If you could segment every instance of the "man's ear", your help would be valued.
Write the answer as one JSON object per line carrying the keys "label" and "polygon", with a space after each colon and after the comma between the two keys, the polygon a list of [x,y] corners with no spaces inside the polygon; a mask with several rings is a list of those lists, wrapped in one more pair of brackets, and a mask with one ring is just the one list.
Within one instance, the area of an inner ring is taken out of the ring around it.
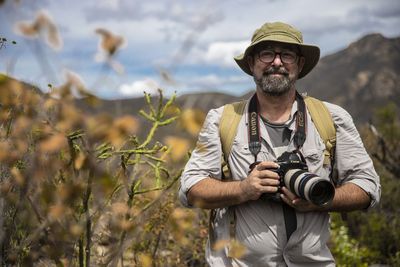
{"label": "man's ear", "polygon": [[252,55],[248,55],[246,58],[247,62],[248,65],[252,73],[253,73],[254,65],[254,57]]}

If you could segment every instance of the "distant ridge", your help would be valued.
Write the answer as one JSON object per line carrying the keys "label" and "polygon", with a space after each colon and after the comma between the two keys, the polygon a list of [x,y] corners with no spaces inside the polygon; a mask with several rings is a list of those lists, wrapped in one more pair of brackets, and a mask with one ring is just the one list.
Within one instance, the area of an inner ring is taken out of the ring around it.
{"label": "distant ridge", "polygon": [[[368,121],[373,115],[375,109],[387,105],[391,100],[400,108],[400,37],[394,38],[387,38],[378,33],[367,35],[357,41],[352,43],[345,49],[333,54],[323,57],[313,71],[304,78],[298,81],[297,86],[301,92],[307,92],[309,95],[340,105],[350,112],[357,123],[362,123]],[[182,106],[196,107],[206,111],[211,108],[220,106],[226,103],[248,98],[253,92],[249,92],[241,97],[236,97],[228,95],[213,93],[191,94],[184,95],[177,99]]]}
{"label": "distant ridge", "polygon": [[390,101],[394,102],[400,108],[400,37],[394,38],[387,38],[379,34],[370,34],[351,44],[345,49],[334,54],[322,58],[314,70],[302,80],[299,81],[299,87],[302,91],[306,91],[311,95],[330,102],[338,104],[347,109],[353,116],[357,122],[367,122],[372,116],[375,108],[386,105]]}
{"label": "distant ridge", "polygon": [[[321,58],[315,69],[303,79],[297,81],[299,90],[315,97],[340,105],[350,112],[357,123],[367,122],[373,115],[375,108],[387,105],[391,100],[400,108],[400,37],[392,38],[387,38],[379,34],[370,34],[351,44],[345,49],[333,54]],[[214,92],[203,92],[205,93],[186,94],[177,98],[176,103],[181,109],[198,109],[206,113],[209,109],[219,107],[227,103],[249,98],[252,91],[240,97]],[[135,98],[131,99],[111,100],[101,100],[99,104],[91,107],[85,104],[85,99],[78,99],[77,104],[84,112],[93,113],[105,112],[112,116],[119,116],[127,114],[137,115],[139,110],[145,107],[145,102],[143,98]],[[40,90],[23,82],[24,86],[43,95]]]}

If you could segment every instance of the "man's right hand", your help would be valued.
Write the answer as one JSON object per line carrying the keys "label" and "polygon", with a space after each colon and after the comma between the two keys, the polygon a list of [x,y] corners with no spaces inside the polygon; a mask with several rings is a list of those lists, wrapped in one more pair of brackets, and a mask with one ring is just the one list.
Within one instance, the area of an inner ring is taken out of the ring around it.
{"label": "man's right hand", "polygon": [[223,181],[209,177],[202,180],[192,186],[187,195],[189,204],[198,207],[210,209],[225,207],[240,204],[250,200],[256,200],[264,193],[273,193],[277,192],[279,183],[279,175],[271,169],[278,169],[279,165],[270,161],[266,161],[264,162],[260,162],[249,174],[247,178],[241,181]]}
{"label": "man's right hand", "polygon": [[276,163],[271,161],[264,161],[257,164],[249,174],[248,177],[240,182],[240,187],[244,197],[243,201],[253,200],[257,200],[262,194],[267,193],[275,193],[278,191],[279,181],[279,176],[276,172],[272,171],[280,166]]}

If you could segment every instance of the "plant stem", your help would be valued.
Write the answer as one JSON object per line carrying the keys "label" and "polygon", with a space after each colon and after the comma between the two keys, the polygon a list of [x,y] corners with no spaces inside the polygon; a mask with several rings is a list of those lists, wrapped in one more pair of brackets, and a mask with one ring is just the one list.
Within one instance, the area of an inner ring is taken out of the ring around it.
{"label": "plant stem", "polygon": [[78,245],[79,247],[79,265],[80,267],[84,267],[84,256],[83,241],[83,237],[82,235],[79,239]]}
{"label": "plant stem", "polygon": [[91,220],[89,206],[89,201],[91,194],[92,188],[93,172],[94,171],[90,170],[87,183],[86,194],[85,194],[83,206],[86,217],[86,246],[85,251],[86,267],[90,266],[91,238],[91,230],[92,232],[91,225]]}

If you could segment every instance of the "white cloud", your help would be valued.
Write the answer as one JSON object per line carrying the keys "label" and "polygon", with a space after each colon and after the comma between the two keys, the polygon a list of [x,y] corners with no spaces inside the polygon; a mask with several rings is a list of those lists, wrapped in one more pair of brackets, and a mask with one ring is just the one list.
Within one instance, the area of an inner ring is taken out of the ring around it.
{"label": "white cloud", "polygon": [[119,88],[119,93],[126,97],[142,97],[144,92],[151,94],[156,94],[158,89],[160,88],[159,84],[155,81],[150,79],[146,79],[142,80],[136,81],[131,84],[122,84]]}
{"label": "white cloud", "polygon": [[[388,37],[398,36],[400,27],[400,5],[398,0],[338,0],[334,2],[326,0],[305,0],[301,1],[289,0],[248,0],[226,1],[214,1],[156,0],[152,1],[106,0],[91,1],[63,0],[56,1],[43,0],[27,2],[19,8],[15,8],[14,1],[6,1],[0,9],[0,25],[2,25],[2,34],[11,40],[16,40],[18,44],[1,50],[1,57],[5,58],[0,66],[0,72],[6,72],[11,62],[15,62],[10,73],[24,80],[30,80],[47,88],[47,83],[60,84],[61,77],[52,77],[51,72],[59,73],[63,66],[75,70],[92,83],[96,83],[100,74],[109,75],[110,85],[94,86],[98,95],[110,98],[136,95],[143,96],[142,91],[154,88],[144,81],[150,76],[162,86],[166,87],[159,76],[158,69],[167,69],[180,84],[172,86],[181,91],[198,90],[204,88],[213,88],[218,91],[247,90],[249,85],[253,85],[253,81],[236,66],[233,57],[241,53],[249,43],[253,31],[267,21],[281,21],[288,22],[302,31],[305,42],[319,46],[323,56],[344,48],[351,42],[370,32],[379,32]],[[47,9],[59,27],[60,33],[64,41],[64,49],[57,53],[43,49],[45,58],[36,54],[28,42],[25,42],[11,31],[14,22],[21,20],[32,20],[36,11],[43,8]],[[130,44],[125,49],[120,51],[115,59],[122,63],[126,69],[124,76],[116,76],[115,72],[108,73],[109,69],[104,70],[101,65],[90,59],[95,55],[98,38],[94,30],[100,27],[105,28],[118,35],[123,35]],[[246,82],[232,82],[226,78],[242,74]],[[44,61],[50,62],[54,71],[42,71],[51,66],[39,66]]]}
{"label": "white cloud", "polygon": [[197,77],[191,80],[192,86],[195,86],[201,88],[203,87],[208,88],[214,88],[220,86],[223,82],[224,79],[223,78],[213,74],[208,74],[210,75],[200,76],[202,77]]}
{"label": "white cloud", "polygon": [[96,4],[97,4],[98,7],[101,7],[105,9],[110,9],[115,10],[119,7],[120,3],[120,1],[118,0],[97,0]]}
{"label": "white cloud", "polygon": [[210,75],[206,75],[197,77],[190,79],[190,85],[193,89],[194,88],[217,89],[222,87],[224,85],[236,85],[240,84],[243,85],[243,84],[248,82],[248,77],[242,74],[238,75],[223,76],[212,74],[208,74]]}
{"label": "white cloud", "polygon": [[235,66],[235,62],[233,58],[234,57],[242,53],[245,49],[249,43],[248,41],[240,41],[236,42],[217,42],[211,43],[208,47],[206,51],[197,51],[197,56],[196,54],[197,61],[203,62],[214,65],[218,65],[226,67],[230,67]]}

